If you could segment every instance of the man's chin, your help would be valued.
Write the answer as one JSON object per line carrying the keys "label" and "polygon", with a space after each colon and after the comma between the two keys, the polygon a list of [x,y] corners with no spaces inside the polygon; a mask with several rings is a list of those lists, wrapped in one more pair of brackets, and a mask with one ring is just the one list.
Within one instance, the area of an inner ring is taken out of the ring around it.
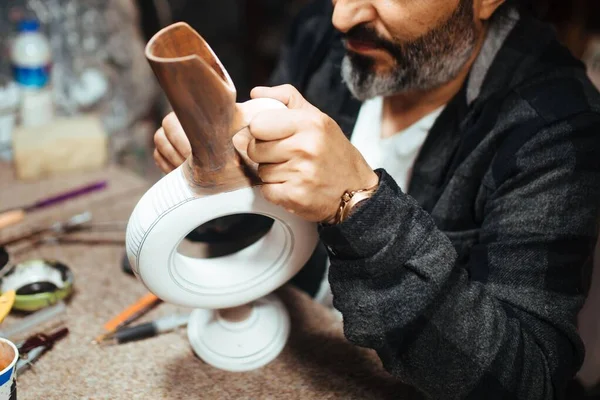
{"label": "man's chin", "polygon": [[376,78],[373,69],[374,60],[368,59],[360,55],[352,54],[348,53],[342,62],[341,72],[343,80],[347,87],[354,97],[361,101],[365,101],[378,95],[374,92],[371,83]]}
{"label": "man's chin", "polygon": [[[372,62],[369,64],[358,61],[349,56],[343,58],[341,72],[343,80],[351,93],[354,97],[361,101],[365,101],[378,96],[388,96],[404,92],[406,88],[400,76],[399,71],[394,72],[390,72],[389,68],[383,67],[378,68],[376,64]],[[378,69],[384,69],[383,71]]]}

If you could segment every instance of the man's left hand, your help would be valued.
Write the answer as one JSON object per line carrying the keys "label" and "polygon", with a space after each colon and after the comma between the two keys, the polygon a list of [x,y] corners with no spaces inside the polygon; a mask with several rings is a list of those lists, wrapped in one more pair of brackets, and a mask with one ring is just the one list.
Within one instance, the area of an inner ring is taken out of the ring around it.
{"label": "man's left hand", "polygon": [[248,129],[252,137],[248,143],[247,152],[248,157],[259,165],[258,172],[263,183],[262,192],[266,199],[309,221],[318,222],[326,221],[335,216],[340,205],[341,197],[346,191],[364,189],[377,185],[378,177],[359,152],[346,138],[338,125],[328,116],[306,101],[292,85],[284,85],[271,88],[257,87],[251,93],[251,98],[270,98],[278,100],[286,105],[288,109],[278,109],[261,112],[254,117],[250,123]]}

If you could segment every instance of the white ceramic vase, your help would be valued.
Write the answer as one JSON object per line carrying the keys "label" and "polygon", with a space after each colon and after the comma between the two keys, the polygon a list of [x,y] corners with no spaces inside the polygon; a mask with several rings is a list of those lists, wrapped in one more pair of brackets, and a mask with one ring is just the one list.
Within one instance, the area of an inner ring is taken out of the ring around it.
{"label": "white ceramic vase", "polygon": [[[231,143],[231,137],[248,124],[253,116],[241,112],[235,101],[235,89],[228,74],[205,41],[186,24],[178,23],[162,30],[148,43],[146,54],[192,145],[192,156],[182,165],[159,181],[142,197],[131,215],[126,236],[128,258],[136,275],[148,289],[166,302],[195,308],[188,325],[188,336],[194,352],[206,362],[218,368],[233,371],[244,371],[261,367],[275,358],[283,348],[290,331],[290,320],[284,305],[272,292],[284,284],[298,272],[311,256],[318,239],[316,226],[266,201],[261,195],[260,182],[253,172],[256,168],[237,154]],[[234,214],[258,214],[272,218],[275,222],[268,233],[256,242],[233,254],[209,259],[192,258],[179,253],[178,248],[189,232],[213,219]],[[255,101],[252,113],[284,105],[274,100]]]}

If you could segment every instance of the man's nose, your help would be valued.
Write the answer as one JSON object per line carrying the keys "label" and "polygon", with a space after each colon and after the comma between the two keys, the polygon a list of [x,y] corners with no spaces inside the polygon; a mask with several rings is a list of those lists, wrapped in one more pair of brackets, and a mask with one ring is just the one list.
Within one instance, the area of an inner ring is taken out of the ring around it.
{"label": "man's nose", "polygon": [[334,8],[332,22],[336,29],[343,33],[347,32],[356,25],[372,22],[377,18],[377,12],[371,0],[332,0]]}

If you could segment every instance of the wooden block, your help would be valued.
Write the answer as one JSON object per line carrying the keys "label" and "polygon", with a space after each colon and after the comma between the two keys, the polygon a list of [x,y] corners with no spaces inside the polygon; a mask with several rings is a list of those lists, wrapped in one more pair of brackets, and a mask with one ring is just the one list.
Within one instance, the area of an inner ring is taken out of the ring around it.
{"label": "wooden block", "polygon": [[32,127],[18,127],[13,133],[13,146],[15,170],[18,179],[27,180],[32,180],[55,175],[71,171],[82,171],[98,169],[106,164],[108,157],[108,143],[107,136],[98,117],[94,116],[78,116],[67,118],[57,118],[47,125]]}

